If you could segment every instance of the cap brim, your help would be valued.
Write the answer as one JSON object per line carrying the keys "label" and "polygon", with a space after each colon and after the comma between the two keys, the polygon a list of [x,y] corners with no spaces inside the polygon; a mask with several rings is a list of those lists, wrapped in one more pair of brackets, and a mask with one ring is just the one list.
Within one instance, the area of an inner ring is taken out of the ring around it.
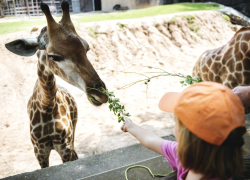
{"label": "cap brim", "polygon": [[161,99],[158,106],[159,106],[159,109],[166,112],[174,112],[174,109],[180,97],[181,93],[175,92],[169,92],[165,94]]}

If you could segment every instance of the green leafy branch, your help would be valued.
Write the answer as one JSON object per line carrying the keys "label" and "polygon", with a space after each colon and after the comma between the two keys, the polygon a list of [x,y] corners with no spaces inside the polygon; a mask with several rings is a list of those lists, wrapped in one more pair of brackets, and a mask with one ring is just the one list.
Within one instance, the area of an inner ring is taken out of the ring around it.
{"label": "green leafy branch", "polygon": [[[108,100],[109,106],[110,111],[114,111],[113,112],[118,118],[118,119],[119,124],[122,120],[123,122],[125,121],[125,117],[127,117],[131,116],[127,111],[126,113],[125,107],[126,106],[122,105],[119,104],[120,100],[117,98],[115,98],[114,92],[110,92],[107,90],[101,87],[102,88],[88,88],[88,90],[94,90],[99,91],[99,92],[107,95],[108,96]],[[91,98],[90,99],[91,101]]]}
{"label": "green leafy branch", "polygon": [[181,86],[185,86],[193,84],[193,82],[197,82],[198,83],[203,81],[201,79],[197,77],[193,77],[189,75],[187,75],[186,77],[185,75],[185,80],[184,81],[180,81],[180,83],[183,85]]}
{"label": "green leafy branch", "polygon": [[[132,86],[140,82],[145,82],[143,83],[147,85],[148,88],[148,83],[152,80],[150,79],[156,78],[162,76],[172,76],[177,77],[184,78],[184,80],[179,82],[183,85],[181,86],[185,86],[193,84],[193,82],[197,82],[197,83],[201,82],[201,79],[196,77],[192,77],[189,75],[185,75],[180,73],[174,74],[176,73],[170,73],[160,68],[158,68],[150,66],[145,66],[151,69],[157,69],[161,71],[162,72],[146,72],[149,73],[154,73],[158,75],[150,76],[141,73],[131,72],[124,72],[127,73],[131,73],[141,75],[145,77],[145,78],[131,83],[124,86],[121,88],[127,88]],[[88,92],[90,90],[95,90],[107,95],[108,97],[109,108],[118,118],[118,122],[125,121],[125,117],[127,117],[132,116],[125,110],[125,106],[119,104],[120,102],[119,98],[116,98],[114,94],[114,92],[110,92],[107,90],[103,88],[88,88]]]}
{"label": "green leafy branch", "polygon": [[149,76],[141,73],[133,72],[125,72],[123,73],[128,73],[137,74],[145,77],[146,78],[136,81],[135,81],[124,86],[121,88],[127,88],[132,86],[138,83],[143,82],[148,86],[148,84],[151,80],[151,79],[163,76],[172,76],[177,77],[184,78],[184,80],[179,82],[183,85],[181,86],[185,86],[193,84],[193,82],[197,82],[198,83],[202,81],[201,79],[197,77],[193,77],[189,75],[185,75],[180,73],[171,73],[164,70],[160,68],[149,66],[144,66],[150,69],[157,69],[161,71],[159,72],[145,72],[148,73],[153,73],[157,75]]}

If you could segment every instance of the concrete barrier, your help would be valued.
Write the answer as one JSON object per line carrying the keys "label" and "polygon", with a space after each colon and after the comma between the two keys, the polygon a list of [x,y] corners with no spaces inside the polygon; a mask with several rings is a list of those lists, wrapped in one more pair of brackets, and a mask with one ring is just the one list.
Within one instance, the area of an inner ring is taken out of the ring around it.
{"label": "concrete barrier", "polygon": [[[64,179],[71,180],[125,180],[125,170],[129,167],[135,165],[142,165],[146,166],[150,168],[154,174],[165,174],[173,171],[164,157],[144,147],[140,144],[134,144],[136,145],[129,146],[122,148],[106,152],[82,159],[77,160],[72,162],[68,162],[57,166],[54,166],[31,172],[19,174],[17,175],[4,178],[4,180],[66,180]],[[145,168],[139,168],[129,170],[128,179],[153,180],[162,179],[160,178],[152,178]],[[247,154],[250,154],[250,115],[246,115],[246,125],[249,131],[244,135],[245,143],[245,148],[249,150]],[[165,139],[176,141],[173,135],[162,137]]]}

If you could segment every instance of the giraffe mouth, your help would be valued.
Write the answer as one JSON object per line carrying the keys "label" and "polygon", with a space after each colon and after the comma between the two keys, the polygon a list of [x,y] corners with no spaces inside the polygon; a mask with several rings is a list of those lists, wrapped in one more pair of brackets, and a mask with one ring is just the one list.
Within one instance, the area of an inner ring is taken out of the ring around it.
{"label": "giraffe mouth", "polygon": [[103,103],[100,102],[93,97],[94,96],[88,95],[88,100],[93,104],[96,106],[99,106],[103,104]]}

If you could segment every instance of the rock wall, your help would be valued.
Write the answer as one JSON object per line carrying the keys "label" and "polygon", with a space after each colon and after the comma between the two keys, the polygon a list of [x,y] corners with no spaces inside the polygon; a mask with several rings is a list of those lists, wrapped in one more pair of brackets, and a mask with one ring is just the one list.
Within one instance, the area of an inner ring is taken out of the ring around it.
{"label": "rock wall", "polygon": [[167,60],[170,56],[175,57],[189,55],[197,56],[192,53],[195,51],[201,53],[198,49],[206,47],[205,49],[214,45],[219,45],[228,41],[234,34],[229,23],[224,20],[221,14],[213,11],[204,11],[202,12],[196,12],[181,14],[145,18],[132,20],[110,21],[94,23],[82,24],[79,27],[79,34],[89,42],[92,50],[89,55],[94,61],[93,63],[98,66],[106,65],[115,63],[118,69],[122,69],[123,66],[131,64],[146,65],[158,63],[166,65],[172,61]]}

